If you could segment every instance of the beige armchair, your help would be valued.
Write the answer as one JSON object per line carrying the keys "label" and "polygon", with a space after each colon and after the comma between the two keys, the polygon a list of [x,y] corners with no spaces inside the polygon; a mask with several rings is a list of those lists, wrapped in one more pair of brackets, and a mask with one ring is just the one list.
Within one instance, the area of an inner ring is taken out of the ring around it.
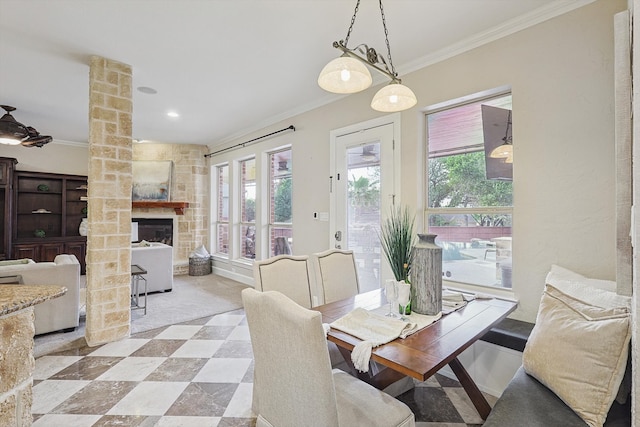
{"label": "beige armchair", "polygon": [[147,293],[162,291],[172,291],[173,285],[173,247],[159,242],[150,242],[148,246],[137,243],[132,244],[131,253],[131,264],[137,264],[148,272],[145,276],[147,280]]}
{"label": "beige armchair", "polygon": [[336,249],[330,249],[320,253],[315,253],[312,257],[316,274],[317,285],[322,287],[323,296],[325,304],[354,296],[359,293],[359,284],[355,259],[353,251],[349,251]]}
{"label": "beige armchair", "polygon": [[253,289],[245,289],[242,293],[254,354],[254,410],[257,415],[257,427],[322,427],[347,426],[351,427],[390,426],[415,427],[415,416],[405,404],[361,381],[339,370],[331,369],[320,313],[303,308],[279,292],[259,292]]}
{"label": "beige armchair", "polygon": [[308,256],[279,255],[265,260],[255,261],[253,267],[255,289],[259,291],[268,291],[273,290],[281,292],[298,304],[306,308],[312,308],[312,303],[308,262]]}
{"label": "beige armchair", "polygon": [[56,255],[54,262],[34,262],[30,260],[12,261],[4,261],[0,263],[0,278],[14,276],[20,276],[21,284],[38,285],[52,285],[65,286],[67,290],[66,294],[61,297],[46,301],[34,307],[35,319],[35,334],[37,335],[59,330],[70,331],[78,327],[79,321],[80,264],[75,255]]}

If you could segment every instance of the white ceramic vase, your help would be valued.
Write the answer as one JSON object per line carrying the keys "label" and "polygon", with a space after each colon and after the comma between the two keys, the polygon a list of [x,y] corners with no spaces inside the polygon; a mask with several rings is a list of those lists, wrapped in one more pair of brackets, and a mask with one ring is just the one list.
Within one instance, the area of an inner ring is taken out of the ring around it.
{"label": "white ceramic vase", "polygon": [[82,218],[81,222],[79,226],[79,232],[80,236],[87,236],[88,232],[88,225],[87,218]]}

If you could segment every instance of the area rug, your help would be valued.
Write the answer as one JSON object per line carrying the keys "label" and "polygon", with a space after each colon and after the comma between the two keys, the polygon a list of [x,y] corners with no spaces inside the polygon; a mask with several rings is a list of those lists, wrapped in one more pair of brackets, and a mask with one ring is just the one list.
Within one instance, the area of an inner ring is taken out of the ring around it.
{"label": "area rug", "polygon": [[[131,311],[131,334],[142,332],[157,328],[210,316],[242,308],[241,291],[248,286],[238,282],[213,274],[202,276],[189,276],[183,275],[174,277],[173,291],[169,292],[152,293],[148,295],[148,304],[146,316],[141,309]],[[38,336],[34,338],[34,357],[38,357],[56,352],[85,346],[85,321],[84,292],[81,292],[81,306],[80,325],[75,331],[66,333],[55,333]],[[143,296],[140,302],[144,302]]]}

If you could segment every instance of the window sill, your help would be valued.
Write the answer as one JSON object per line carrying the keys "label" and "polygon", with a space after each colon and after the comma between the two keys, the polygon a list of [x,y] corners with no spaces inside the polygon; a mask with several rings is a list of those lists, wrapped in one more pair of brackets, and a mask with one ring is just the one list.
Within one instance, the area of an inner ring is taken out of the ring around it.
{"label": "window sill", "polygon": [[253,260],[243,259],[235,259],[231,261],[231,264],[235,267],[237,267],[251,269],[253,268]]}
{"label": "window sill", "polygon": [[513,289],[509,289],[485,286],[464,283],[458,282],[454,282],[443,280],[442,284],[444,288],[451,290],[479,294],[483,294],[491,296],[495,298],[509,301],[518,302],[517,298],[513,292]]}

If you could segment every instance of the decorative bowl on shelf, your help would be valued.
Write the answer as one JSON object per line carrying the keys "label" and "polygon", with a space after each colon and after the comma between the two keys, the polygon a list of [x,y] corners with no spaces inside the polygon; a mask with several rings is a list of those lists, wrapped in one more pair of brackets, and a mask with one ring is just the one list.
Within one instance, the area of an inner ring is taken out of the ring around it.
{"label": "decorative bowl on shelf", "polygon": [[32,211],[32,213],[41,214],[48,214],[52,213],[51,211],[44,209],[41,208],[34,211]]}
{"label": "decorative bowl on shelf", "polygon": [[49,186],[45,184],[41,184],[37,186],[37,190],[43,192],[48,192],[49,190]]}
{"label": "decorative bowl on shelf", "polygon": [[34,231],[34,235],[35,237],[44,238],[46,235],[45,231],[41,229],[37,229]]}

